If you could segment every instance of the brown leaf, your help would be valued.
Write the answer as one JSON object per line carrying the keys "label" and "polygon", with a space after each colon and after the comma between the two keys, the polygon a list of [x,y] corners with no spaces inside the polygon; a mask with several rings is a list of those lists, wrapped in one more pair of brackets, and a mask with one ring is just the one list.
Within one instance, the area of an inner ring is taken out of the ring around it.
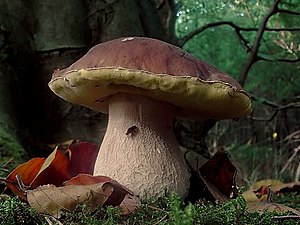
{"label": "brown leaf", "polygon": [[[30,205],[35,208],[38,212],[50,214],[56,217],[60,216],[62,210],[71,210],[75,208],[77,204],[84,204],[88,206],[92,209],[98,207],[110,205],[115,206],[119,206],[125,215],[136,209],[140,204],[139,200],[132,192],[125,188],[116,181],[114,180],[104,182],[92,183],[96,180],[94,180],[87,185],[81,184],[77,185],[71,184],[80,180],[78,177],[71,182],[66,182],[68,185],[61,187],[56,187],[52,185],[41,186],[34,190],[28,191],[27,198]],[[79,175],[83,177],[86,175]]]}
{"label": "brown leaf", "polygon": [[[261,213],[265,211],[280,212],[291,212],[295,214],[296,215],[300,216],[300,212],[295,209],[292,208],[281,204],[271,202],[272,191],[271,188],[272,184],[278,184],[280,182],[276,180],[265,180],[269,182],[262,181],[258,182],[252,186],[256,189],[250,190],[243,193],[243,196],[249,197],[247,198],[249,199],[245,198],[248,207],[248,211],[253,212],[259,212]],[[266,189],[265,186],[260,186],[264,184],[271,184]],[[253,194],[250,193],[252,192]]]}
{"label": "brown leaf", "polygon": [[251,189],[243,193],[244,198],[247,202],[252,201],[264,201],[267,199],[268,191],[269,186],[273,193],[278,194],[290,193],[295,192],[299,193],[300,191],[300,182],[282,183],[281,181],[272,179],[264,179],[266,180],[261,180],[256,182],[252,185]]}
{"label": "brown leaf", "polygon": [[227,153],[223,151],[219,151],[209,160],[200,168],[200,172],[203,178],[216,188],[218,191],[229,198],[231,195],[236,189],[235,181],[236,169],[234,165],[233,165],[228,157]]}
{"label": "brown leaf", "polygon": [[91,208],[95,208],[99,206],[103,206],[107,199],[112,193],[115,187],[109,182],[99,183],[88,185],[70,185],[61,187],[57,187],[53,185],[47,185],[39,187],[33,190],[28,191],[27,194],[28,203],[36,210],[41,213],[50,214],[58,218],[63,210],[72,210],[79,204],[85,204]]}
{"label": "brown leaf", "polygon": [[258,202],[249,202],[247,203],[249,212],[258,212],[263,213],[264,211],[279,212],[291,212],[295,214],[296,215],[300,216],[300,212],[295,209],[292,208],[284,205],[270,202],[265,201],[262,201]]}
{"label": "brown leaf", "polygon": [[300,192],[300,182],[292,182],[290,183],[285,183],[277,184],[272,187],[272,191],[277,194],[291,193],[295,192],[299,194]]}
{"label": "brown leaf", "polygon": [[269,187],[273,188],[272,187],[277,185],[282,184],[282,182],[278,180],[272,179],[266,179],[258,181],[257,181],[252,185],[251,189],[256,192],[258,192],[258,190],[262,188],[263,190],[263,187]]}
{"label": "brown leaf", "polygon": [[120,208],[124,216],[125,215],[129,214],[134,211],[141,206],[141,202],[138,196],[130,194],[126,194],[123,201],[122,201],[118,207]]}

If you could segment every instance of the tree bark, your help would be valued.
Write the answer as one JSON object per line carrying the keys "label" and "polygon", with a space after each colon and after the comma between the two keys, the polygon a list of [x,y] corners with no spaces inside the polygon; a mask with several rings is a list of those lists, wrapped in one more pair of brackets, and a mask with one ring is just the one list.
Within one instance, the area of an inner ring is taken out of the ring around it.
{"label": "tree bark", "polygon": [[[12,162],[9,166],[14,167],[26,159],[27,155],[23,147],[24,145],[22,134],[26,134],[28,131],[24,125],[23,120],[23,115],[27,113],[31,109],[25,107],[24,107],[22,95],[23,95],[22,82],[26,78],[18,75],[22,74],[26,74],[26,67],[31,67],[32,65],[29,59],[30,52],[29,47],[31,44],[29,34],[31,30],[26,31],[24,27],[28,25],[23,19],[27,16],[25,12],[21,14],[22,10],[16,1],[10,1],[9,4],[5,1],[1,1],[0,4],[0,152],[1,164],[9,161]],[[24,7],[28,6],[25,3]],[[27,111],[23,111],[26,108]]]}
{"label": "tree bark", "polygon": [[[84,107],[73,105],[62,100],[51,92],[47,85],[54,69],[67,67],[87,52],[90,47],[104,41],[123,36],[147,36],[167,40],[163,26],[154,1],[124,0],[93,0],[87,1],[75,0],[47,0],[43,1],[35,0],[24,1],[12,0],[0,2],[0,23],[1,27],[0,40],[1,51],[0,59],[1,63],[0,70],[0,98],[1,102],[0,111],[0,140],[9,138],[21,149],[23,147],[36,150],[35,155],[45,155],[49,153],[39,151],[41,144],[57,143],[75,138],[98,143],[106,130],[107,116],[90,110]],[[21,158],[25,161],[25,150]]]}

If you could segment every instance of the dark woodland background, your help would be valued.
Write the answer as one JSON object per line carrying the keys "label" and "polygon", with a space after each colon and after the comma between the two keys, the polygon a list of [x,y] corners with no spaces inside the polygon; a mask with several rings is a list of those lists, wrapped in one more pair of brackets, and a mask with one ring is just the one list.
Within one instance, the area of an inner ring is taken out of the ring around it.
{"label": "dark woodland background", "polygon": [[51,149],[47,148],[48,144],[59,143],[72,139],[79,139],[100,144],[106,127],[107,116],[63,101],[51,92],[47,85],[54,69],[67,67],[98,43],[119,37],[132,36],[147,36],[167,41],[183,48],[203,60],[230,74],[240,82],[253,98],[253,113],[247,118],[237,121],[186,121],[178,120],[173,124],[179,142],[185,149],[199,153],[203,156],[210,155],[221,148],[230,152],[233,159],[241,170],[240,179],[246,183],[263,177],[278,178],[289,180],[299,180],[300,176],[299,150],[300,136],[300,2],[296,0],[201,0],[49,0],[29,0],[25,1],[13,0],[8,1],[0,0],[0,165],[7,167],[17,165],[34,156],[46,156]]}

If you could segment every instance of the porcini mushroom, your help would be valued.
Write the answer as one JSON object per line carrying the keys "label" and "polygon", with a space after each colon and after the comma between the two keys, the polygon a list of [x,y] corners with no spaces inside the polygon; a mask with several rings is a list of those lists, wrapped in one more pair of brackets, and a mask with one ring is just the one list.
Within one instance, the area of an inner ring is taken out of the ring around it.
{"label": "porcini mushroom", "polygon": [[184,197],[189,187],[189,173],[172,130],[172,122],[175,116],[197,119],[209,118],[222,119],[240,118],[246,116],[251,110],[251,101],[248,95],[236,81],[228,75],[221,72],[212,66],[194,57],[180,48],[159,40],[142,37],[129,37],[117,39],[102,43],[90,49],[88,53],[69,67],[59,71],[55,71],[49,85],[52,91],[67,101],[85,106],[104,113],[109,113],[108,127],[95,162],[94,175],[105,175],[117,180],[143,198],[156,197],[164,195],[166,191],[174,191]]}

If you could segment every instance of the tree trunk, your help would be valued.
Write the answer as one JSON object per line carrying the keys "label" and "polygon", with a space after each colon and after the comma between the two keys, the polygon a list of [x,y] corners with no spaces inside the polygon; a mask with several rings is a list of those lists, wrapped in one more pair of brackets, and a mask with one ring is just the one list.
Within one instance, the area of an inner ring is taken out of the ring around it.
{"label": "tree trunk", "polygon": [[[123,0],[92,0],[88,1],[60,0],[34,0],[24,1],[13,0],[0,2],[0,19],[1,31],[0,35],[1,53],[0,58],[1,62],[0,71],[0,98],[1,102],[0,111],[0,144],[10,152],[14,152],[18,155],[22,145],[36,155],[45,155],[49,153],[39,150],[42,144],[58,143],[65,140],[77,138],[98,143],[106,130],[107,116],[90,110],[84,107],[73,105],[62,100],[52,93],[47,85],[54,69],[67,67],[84,54],[90,47],[104,41],[123,36],[146,36],[167,40],[164,29],[161,23],[162,17],[157,13],[155,1]],[[16,144],[11,150],[7,146],[11,142]],[[22,155],[21,159],[26,160],[25,156]]]}
{"label": "tree trunk", "polygon": [[27,155],[23,147],[23,142],[22,135],[29,133],[23,122],[23,115],[29,113],[30,109],[24,106],[22,99],[23,91],[22,84],[26,76],[19,76],[27,74],[27,68],[30,68],[32,65],[29,59],[31,42],[30,41],[29,34],[30,30],[26,31],[24,26],[28,25],[24,19],[27,15],[23,13],[17,1],[10,1],[9,4],[5,1],[1,1],[0,4],[0,103],[0,150],[1,166],[5,165],[10,162],[9,166],[13,167],[26,159]]}

